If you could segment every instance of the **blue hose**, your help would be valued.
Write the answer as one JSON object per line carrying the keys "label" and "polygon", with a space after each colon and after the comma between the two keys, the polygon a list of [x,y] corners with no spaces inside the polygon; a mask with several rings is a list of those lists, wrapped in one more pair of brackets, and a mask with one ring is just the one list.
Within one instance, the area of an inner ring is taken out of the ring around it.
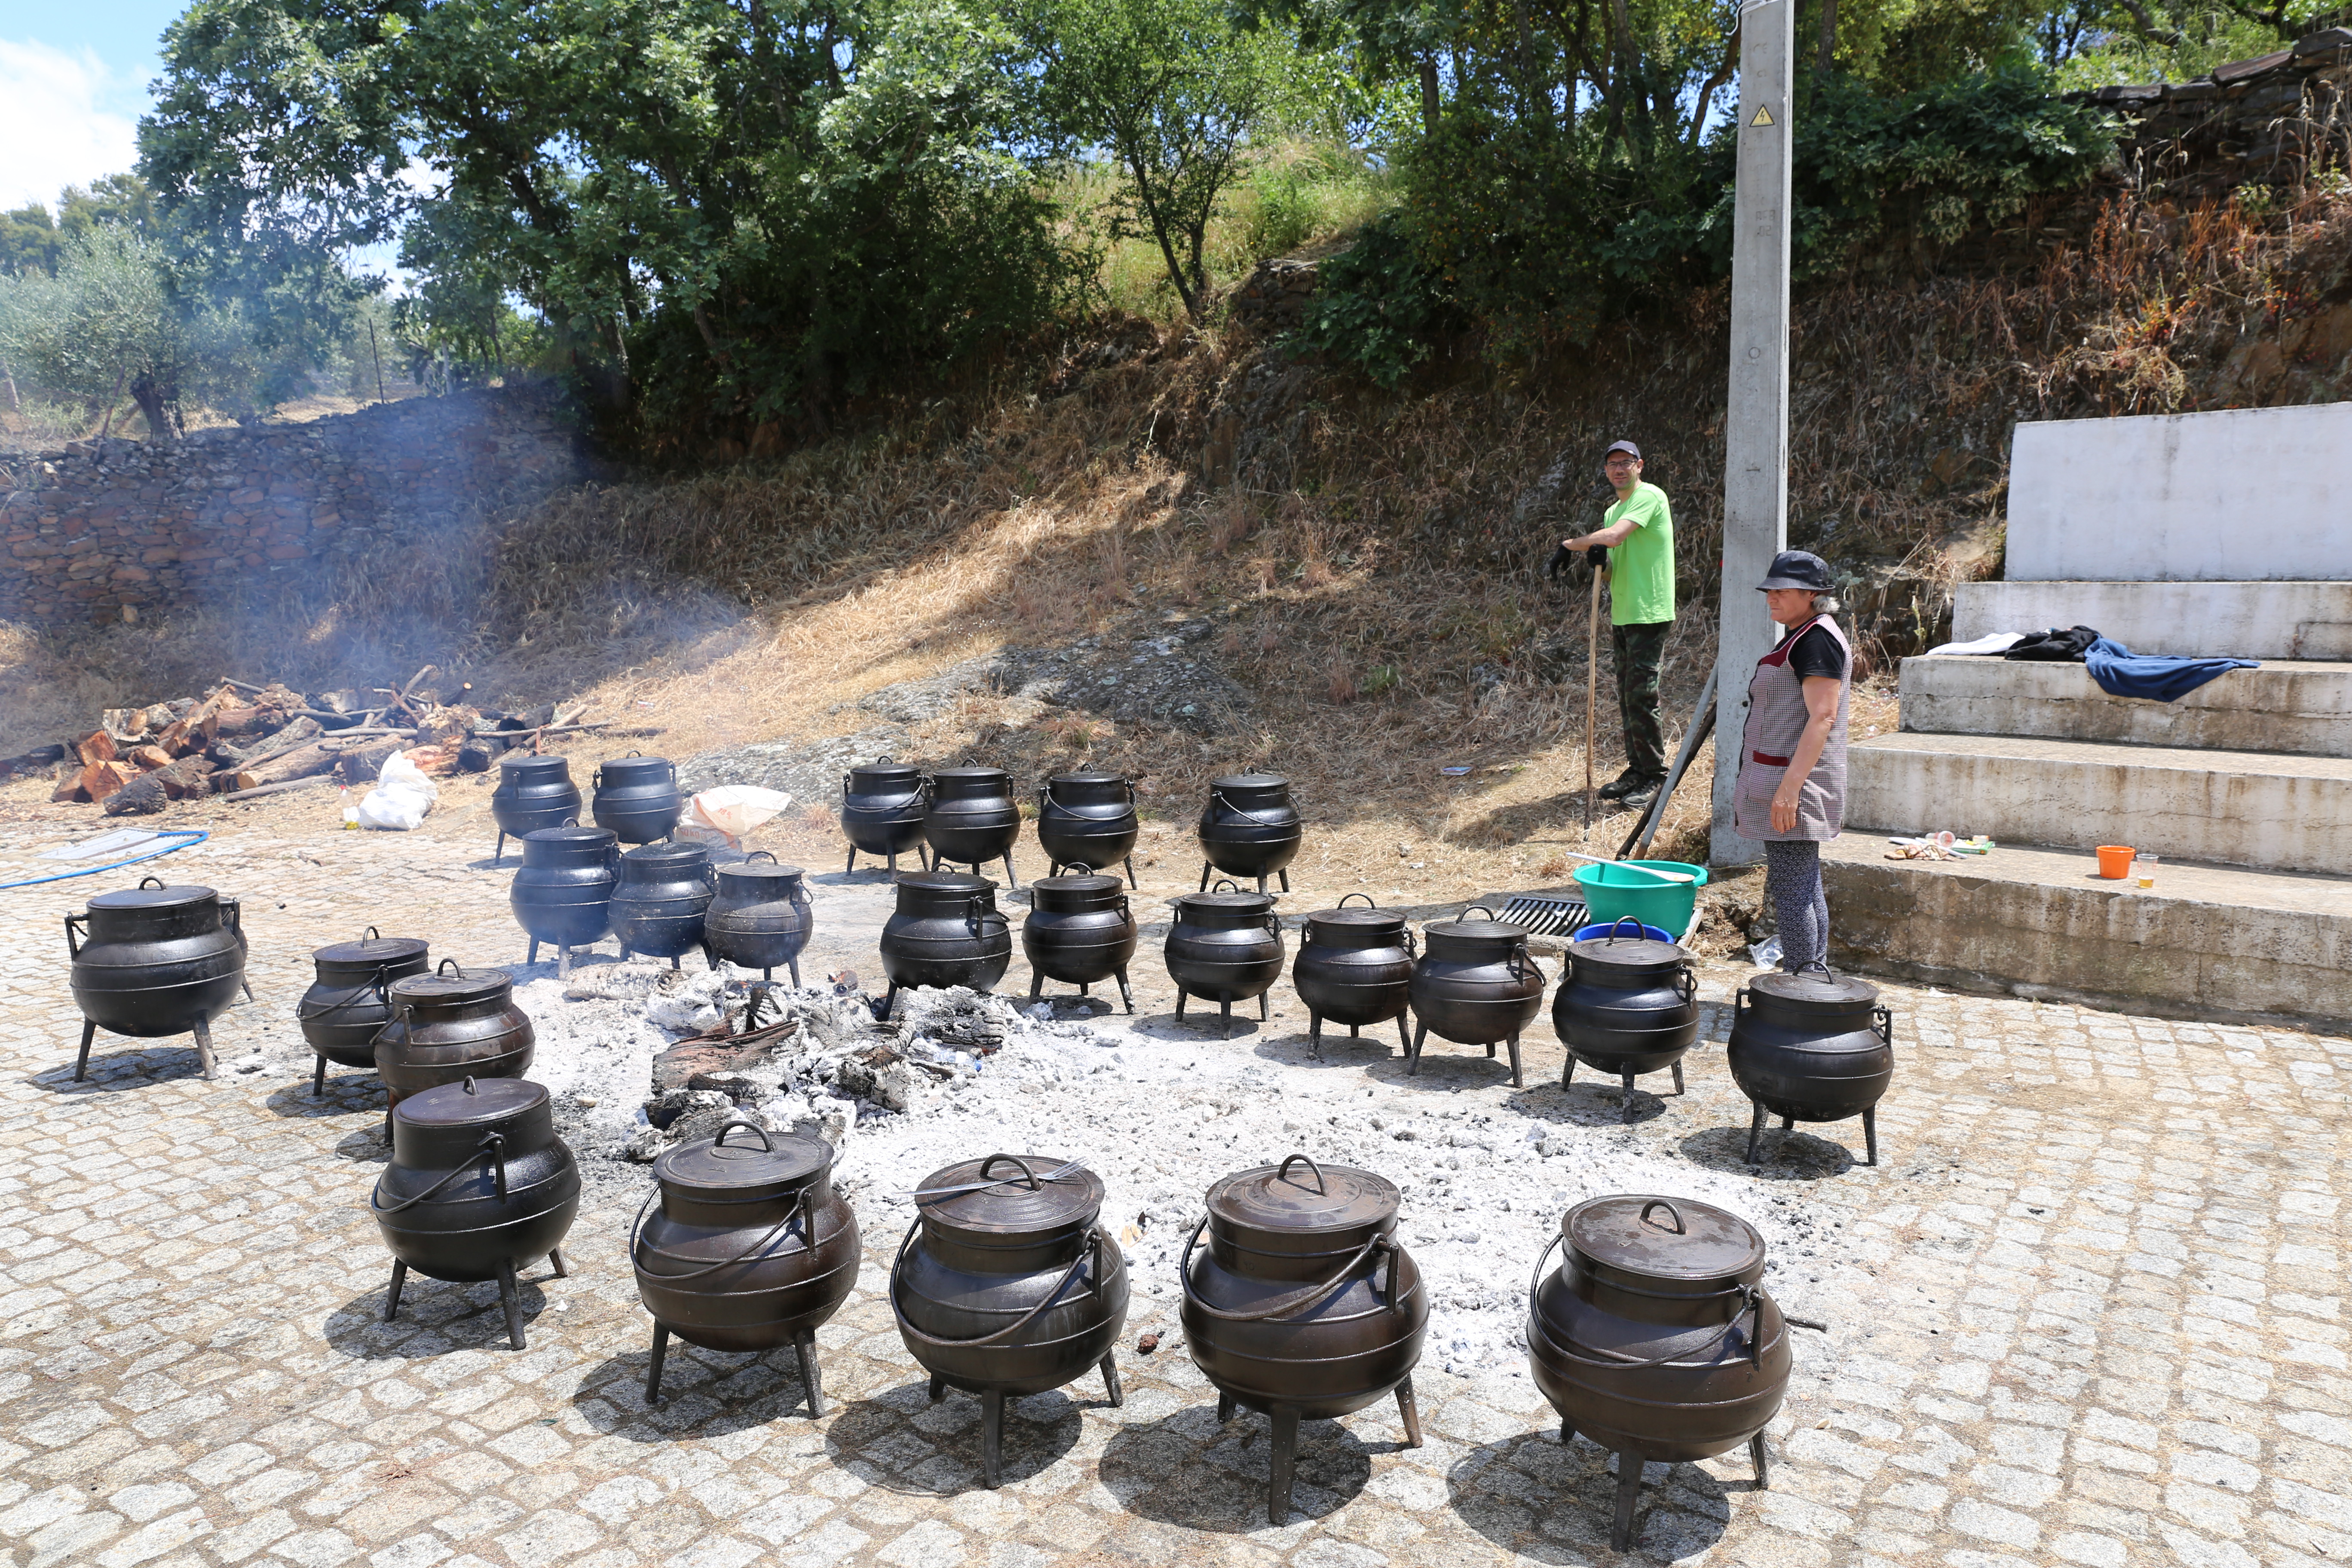
{"label": "blue hose", "polygon": [[176,837],[182,840],[114,862],[47,876],[0,884],[0,891],[42,884],[112,870],[135,864],[187,847],[208,838],[208,830],[181,829],[158,829],[161,836]]}

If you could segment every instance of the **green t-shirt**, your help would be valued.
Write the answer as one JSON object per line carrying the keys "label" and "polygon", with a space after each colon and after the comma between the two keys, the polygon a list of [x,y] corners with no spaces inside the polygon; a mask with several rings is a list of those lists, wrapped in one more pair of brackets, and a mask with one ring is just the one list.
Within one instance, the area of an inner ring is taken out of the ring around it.
{"label": "green t-shirt", "polygon": [[1638,524],[1630,535],[1608,551],[1612,625],[1636,625],[1672,621],[1675,615],[1675,579],[1671,509],[1665,491],[1644,480],[1637,483],[1633,495],[1608,509],[1601,526],[1606,528],[1628,519]]}

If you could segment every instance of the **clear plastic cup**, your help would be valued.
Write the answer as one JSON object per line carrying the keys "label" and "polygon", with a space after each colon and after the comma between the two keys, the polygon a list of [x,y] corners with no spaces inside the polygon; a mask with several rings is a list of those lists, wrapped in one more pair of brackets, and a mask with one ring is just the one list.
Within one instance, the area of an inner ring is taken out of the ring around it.
{"label": "clear plastic cup", "polygon": [[2143,889],[2149,889],[2153,888],[2160,859],[2159,856],[2141,851],[2134,857],[2133,868],[2137,887]]}

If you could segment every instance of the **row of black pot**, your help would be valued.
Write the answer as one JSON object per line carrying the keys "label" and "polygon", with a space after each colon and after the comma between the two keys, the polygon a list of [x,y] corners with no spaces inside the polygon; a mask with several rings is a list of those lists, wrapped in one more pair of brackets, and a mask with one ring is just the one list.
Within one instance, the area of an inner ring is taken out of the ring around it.
{"label": "row of black pot", "polygon": [[[928,871],[949,864],[979,867],[1002,858],[1014,888],[1020,885],[1010,854],[1020,835],[1021,809],[1008,772],[985,765],[929,770],[884,758],[845,773],[839,820],[851,847],[845,868],[854,871],[858,852],[887,858],[895,873],[898,855],[915,850]],[[1304,826],[1286,779],[1273,774],[1242,774],[1214,780],[1197,827],[1204,856],[1202,890],[1213,871],[1265,884],[1273,876],[1288,890],[1286,868],[1300,848]],[[1141,829],[1134,784],[1119,773],[1084,770],[1052,776],[1037,787],[1036,833],[1054,874],[1073,864],[1098,869],[1125,865],[1129,887],[1137,886],[1131,855]]]}
{"label": "row of black pot", "polygon": [[649,843],[622,853],[610,829],[563,826],[537,829],[523,837],[524,860],[509,889],[509,907],[530,939],[527,962],[534,962],[542,942],[558,948],[560,973],[568,973],[572,951],[615,935],[625,958],[634,952],[677,961],[698,948],[712,965],[723,960],[772,977],[774,968],[787,968],[795,985],[800,984],[798,960],[813,931],[813,909],[801,867],[779,864],[772,852],[756,851],[736,865],[715,867],[704,845],[686,842]]}
{"label": "row of black pot", "polygon": [[[637,846],[666,838],[676,829],[685,807],[675,764],[664,758],[631,754],[604,763],[593,772],[586,812],[598,827],[611,832],[619,841]],[[505,838],[527,839],[533,832],[577,822],[583,809],[583,793],[572,778],[567,759],[561,755],[513,755],[501,758],[499,782],[489,803],[499,832],[496,858],[502,858]]]}
{"label": "row of black pot", "polygon": [[[1762,1288],[1763,1238],[1739,1216],[1696,1201],[1637,1195],[1593,1198],[1570,1211],[1537,1261],[1527,1329],[1532,1371],[1569,1439],[1579,1431],[1618,1456],[1617,1548],[1626,1547],[1643,1462],[1695,1461],[1748,1444],[1764,1484],[1763,1429],[1782,1402],[1790,1374],[1789,1322]],[[1400,1190],[1376,1173],[1294,1156],[1214,1183],[1179,1264],[1186,1347],[1218,1394],[1221,1421],[1244,1407],[1272,1418],[1270,1521],[1287,1523],[1299,1421],[1344,1416],[1393,1395],[1412,1447],[1422,1444],[1412,1384],[1430,1314],[1429,1289],[1396,1232]],[[1099,1220],[1104,1184],[1075,1159],[1000,1153],[935,1171],[914,1194],[917,1214],[896,1252],[887,1289],[901,1339],[940,1400],[950,1387],[982,1398],[982,1479],[1000,1482],[1003,1401],[1061,1387],[1098,1369],[1112,1405],[1122,1398],[1114,1350],[1126,1322],[1130,1287],[1121,1248]],[[857,1217],[834,1187],[829,1145],[739,1120],[662,1156],[628,1242],[636,1287],[656,1326],[646,1396],[657,1401],[669,1339],[732,1353],[795,1348],[812,1418],[824,1413],[814,1333],[847,1300],[864,1254]],[[513,1346],[524,1349],[516,1271],[541,1255],[564,1273],[560,1247],[579,1208],[580,1177],[539,1084],[467,1079],[413,1097],[395,1111],[393,1157],[370,1202],[394,1265],[384,1316],[394,1316],[405,1275],[499,1283]],[[1563,1262],[1547,1277],[1542,1265],[1559,1245]]]}

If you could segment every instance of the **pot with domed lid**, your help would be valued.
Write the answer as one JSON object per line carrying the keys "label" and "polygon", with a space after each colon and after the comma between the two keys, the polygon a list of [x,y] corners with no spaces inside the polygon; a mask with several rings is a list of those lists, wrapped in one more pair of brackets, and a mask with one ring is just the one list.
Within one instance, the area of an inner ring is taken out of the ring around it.
{"label": "pot with domed lid", "polygon": [[1116,978],[1128,1013],[1134,1011],[1127,968],[1139,942],[1139,929],[1125,889],[1118,877],[1096,874],[1083,862],[1074,871],[1032,881],[1031,908],[1020,931],[1024,952],[1033,970],[1032,1000],[1037,999],[1047,978],[1078,985],[1084,996],[1091,984]]}
{"label": "pot with domed lid", "polygon": [[206,886],[167,884],[149,875],[136,888],[97,894],[81,913],[63,917],[70,960],[69,988],[85,1020],[74,1077],[82,1081],[97,1029],[143,1040],[194,1033],[203,1076],[215,1073],[209,1026],[245,987],[246,952],[239,901]]}
{"label": "pot with domed lid", "polygon": [[374,1038],[374,1061],[392,1109],[410,1096],[465,1079],[520,1079],[529,1068],[535,1051],[535,1032],[530,1016],[512,1000],[512,977],[501,968],[466,969],[446,957],[431,973],[406,974],[386,987],[390,1016]]}
{"label": "pot with domed lid", "polygon": [[1795,973],[1770,972],[1756,975],[1737,993],[1726,1058],[1735,1081],[1754,1105],[1747,1159],[1753,1164],[1767,1115],[1780,1116],[1784,1131],[1799,1121],[1822,1122],[1862,1117],[1869,1165],[1877,1163],[1875,1107],[1891,1084],[1894,1063],[1891,1011],[1881,1005],[1875,986],[1817,964]]}
{"label": "pot with domed lid", "polygon": [[1010,855],[1022,826],[1019,807],[1013,796],[1010,774],[1004,769],[984,766],[939,768],[931,773],[922,834],[931,851],[933,869],[946,864],[969,864],[976,875],[984,863],[1002,858],[1013,888],[1021,887]]}
{"label": "pot with domed lid", "polygon": [[668,759],[632,752],[623,758],[609,760],[598,766],[592,775],[591,816],[596,825],[613,831],[623,844],[642,845],[668,837],[674,831],[685,809],[675,764]]}
{"label": "pot with domed lid", "polygon": [[930,1375],[929,1394],[936,1403],[951,1387],[980,1394],[983,1401],[982,1471],[988,1488],[1000,1484],[1003,1401],[1060,1387],[1099,1367],[1112,1406],[1123,1402],[1113,1351],[1126,1320],[1130,1294],[1125,1262],[1116,1241],[1097,1221],[1104,1196],[1103,1183],[1076,1162],[1050,1156],[999,1153],[934,1171],[915,1194],[917,1215],[898,1250],[888,1284],[892,1310],[907,1349]]}
{"label": "pot with domed lid", "polygon": [[711,1350],[751,1353],[794,1345],[812,1419],[824,1414],[814,1332],[835,1313],[855,1285],[863,1248],[855,1215],[833,1187],[833,1149],[819,1136],[772,1132],[748,1118],[735,1116],[710,1137],[671,1149],[656,1162],[656,1192],[649,1195],[632,1237],[631,1254],[639,1296],[656,1324],[646,1392],[648,1404],[656,1402],[669,1336]]}
{"label": "pot with domed lid", "polygon": [[930,867],[922,831],[929,791],[929,779],[919,766],[898,763],[887,755],[873,763],[853,766],[844,775],[839,823],[851,846],[845,874],[854,871],[858,852],[887,858],[889,870],[896,875],[898,856],[912,849],[926,870]]}
{"label": "pot with domed lid", "polygon": [[707,847],[698,842],[645,843],[619,856],[618,877],[611,900],[612,927],[625,959],[633,953],[669,959],[674,969],[682,954],[705,946],[707,911],[714,897],[715,877]]}
{"label": "pot with domed lid", "polygon": [[1630,1122],[1635,1114],[1634,1079],[1640,1074],[1671,1069],[1677,1095],[1684,1091],[1683,1057],[1697,1038],[1700,1021],[1696,976],[1686,952],[1676,943],[1648,939],[1630,915],[1599,937],[1568,945],[1567,968],[1554,999],[1551,1021],[1568,1053],[1561,1085],[1568,1088],[1580,1062],[1622,1080],[1622,1121]]}
{"label": "pot with domed lid", "polygon": [[1173,919],[1163,947],[1166,967],[1177,987],[1176,1019],[1181,1023],[1189,998],[1218,1001],[1224,1031],[1230,1036],[1233,1004],[1253,998],[1259,1000],[1261,1021],[1269,1017],[1268,990],[1282,974],[1285,951],[1272,894],[1240,890],[1233,882],[1221,879],[1214,891],[1181,895],[1172,900]]}
{"label": "pot with domed lid", "polygon": [[1124,862],[1130,889],[1138,886],[1130,857],[1140,830],[1135,786],[1125,775],[1089,767],[1052,776],[1038,789],[1037,837],[1055,874],[1072,865],[1106,868]]}
{"label": "pot with domed lid", "polygon": [[563,756],[512,753],[500,758],[499,781],[489,803],[499,834],[494,863],[502,858],[504,839],[509,837],[525,839],[532,833],[576,819],[583,808],[583,797]]}
{"label": "pot with domed lid", "polygon": [[1180,1264],[1182,1324],[1192,1359],[1219,1392],[1218,1419],[1229,1422],[1240,1406],[1269,1415],[1274,1428],[1268,1518],[1278,1527],[1287,1522],[1300,1420],[1338,1418],[1394,1394],[1411,1447],[1422,1445],[1412,1377],[1423,1347],[1431,1306],[1417,1267],[1393,1237],[1402,1195],[1394,1184],[1375,1173],[1341,1165],[1320,1165],[1302,1152],[1279,1163],[1236,1172],[1213,1184]]}
{"label": "pot with domed lid", "polygon": [[531,831],[523,837],[523,862],[509,887],[509,907],[530,940],[526,962],[535,963],[538,946],[544,943],[557,947],[560,976],[568,976],[572,950],[592,947],[613,931],[611,902],[618,879],[619,842],[612,830],[567,823]]}
{"label": "pot with domed lid", "polygon": [[[1760,1284],[1767,1258],[1763,1237],[1740,1215],[1693,1199],[1630,1194],[1591,1198],[1569,1211],[1537,1261],[1526,1332],[1534,1383],[1560,1416],[1563,1444],[1579,1431],[1615,1455],[1618,1483],[1612,1546],[1622,1552],[1631,1542],[1643,1462],[1688,1463],[1748,1445],[1760,1489],[1769,1479],[1761,1433],[1783,1401],[1792,1365],[1788,1326],[1822,1327],[1785,1317]],[[1554,1247],[1564,1248],[1560,1265],[1547,1277],[1542,1269]]]}
{"label": "pot with domed lid", "polygon": [[802,867],[780,864],[772,853],[758,849],[738,863],[716,868],[716,890],[705,912],[705,947],[713,966],[721,960],[746,969],[760,969],[765,981],[776,966],[787,966],[795,988],[801,984],[797,960],[813,932],[813,910]]}
{"label": "pot with domed lid", "polygon": [[[1319,1059],[1320,1031],[1326,1022],[1347,1025],[1353,1038],[1367,1026],[1396,1020],[1406,1054],[1411,1055],[1411,1038],[1404,1021],[1409,1005],[1410,982],[1416,956],[1415,939],[1402,912],[1379,909],[1366,893],[1349,893],[1334,908],[1306,915],[1292,973],[1294,986],[1310,1013],[1309,1056]],[[1366,909],[1349,909],[1349,899],[1366,898]]]}
{"label": "pot with domed lid", "polygon": [[1431,1031],[1455,1043],[1484,1045],[1488,1058],[1496,1057],[1497,1044],[1507,1040],[1513,1088],[1524,1087],[1519,1036],[1540,1010],[1546,978],[1528,952],[1527,928],[1496,920],[1485,906],[1473,906],[1454,921],[1431,923],[1423,928],[1423,952],[1415,965],[1408,992],[1417,1024],[1411,1049],[1408,1076],[1416,1075],[1426,1037]]}
{"label": "pot with domed lid", "polygon": [[371,1210],[394,1261],[383,1320],[394,1321],[409,1271],[449,1282],[499,1281],[513,1349],[526,1349],[516,1271],[531,1258],[546,1256],[558,1278],[567,1273],[559,1248],[577,1214],[582,1185],[576,1160],[556,1131],[546,1087],[525,1079],[467,1078],[406,1097],[392,1113],[392,1156],[371,1197]]}
{"label": "pot with domed lid", "polygon": [[1201,889],[1206,891],[1213,871],[1238,879],[1255,879],[1258,892],[1265,893],[1267,877],[1278,877],[1282,892],[1290,890],[1286,867],[1296,858],[1303,840],[1303,824],[1286,777],[1267,773],[1249,773],[1219,777],[1212,782],[1209,798],[1196,826],[1204,855]]}
{"label": "pot with domed lid", "polygon": [[375,1065],[374,1039],[392,1014],[387,990],[394,981],[426,971],[429,943],[422,938],[383,937],[371,925],[358,941],[326,945],[312,952],[315,980],[297,1004],[297,1026],[317,1057],[313,1097],[322,1094],[327,1064],[371,1070]]}

